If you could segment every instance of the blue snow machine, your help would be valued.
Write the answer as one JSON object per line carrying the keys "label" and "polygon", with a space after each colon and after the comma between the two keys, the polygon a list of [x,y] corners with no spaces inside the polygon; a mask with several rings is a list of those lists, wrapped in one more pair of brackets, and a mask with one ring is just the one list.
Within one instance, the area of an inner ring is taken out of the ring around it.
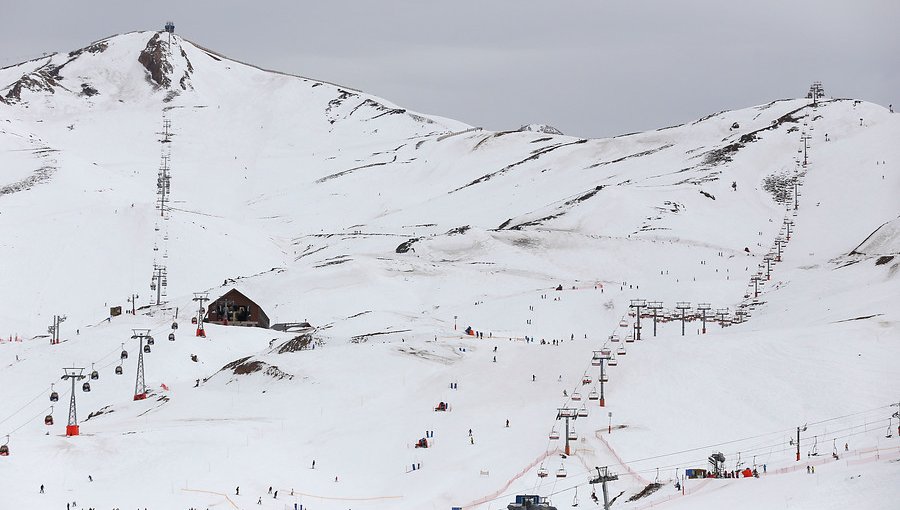
{"label": "blue snow machine", "polygon": [[517,495],[514,503],[510,503],[507,507],[508,510],[557,510],[555,506],[551,506],[547,498],[535,495]]}

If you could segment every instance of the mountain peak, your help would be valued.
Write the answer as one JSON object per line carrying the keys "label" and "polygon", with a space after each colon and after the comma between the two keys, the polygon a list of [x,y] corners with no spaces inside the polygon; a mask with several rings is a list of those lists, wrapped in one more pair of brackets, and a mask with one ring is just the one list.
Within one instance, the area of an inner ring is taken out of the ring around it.
{"label": "mountain peak", "polygon": [[194,89],[190,78],[195,70],[182,44],[184,40],[174,35],[168,36],[163,32],[133,32],[109,37],[65,54],[55,53],[0,70],[0,84],[8,84],[0,89],[0,100],[7,104],[30,103],[52,95],[68,95],[82,99],[109,96],[121,101],[161,90],[168,90],[163,101],[170,101],[177,93],[179,88],[183,91]]}

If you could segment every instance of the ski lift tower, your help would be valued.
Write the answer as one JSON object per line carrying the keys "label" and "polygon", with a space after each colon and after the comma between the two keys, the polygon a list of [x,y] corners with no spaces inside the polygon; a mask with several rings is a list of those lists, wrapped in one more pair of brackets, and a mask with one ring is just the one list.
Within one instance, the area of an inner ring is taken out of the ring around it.
{"label": "ski lift tower", "polygon": [[662,302],[658,301],[652,301],[647,304],[647,308],[653,311],[653,336],[655,337],[657,334],[657,320],[658,312],[663,309]]}
{"label": "ski lift tower", "polygon": [[66,320],[66,316],[54,315],[53,321],[52,325],[48,327],[48,331],[51,335],[50,341],[51,345],[60,344],[60,324]]}
{"label": "ski lift tower", "polygon": [[801,140],[803,143],[803,162],[802,164],[803,168],[806,168],[808,163],[808,142],[812,137],[804,131],[801,136]]}
{"label": "ski lift tower", "polygon": [[766,264],[766,280],[771,280],[771,265],[775,258],[774,254],[770,252],[764,255],[763,259]]}
{"label": "ski lift tower", "polygon": [[167,21],[164,28],[168,35],[168,43],[169,51],[171,48],[171,42],[172,34],[173,36],[175,30],[175,26],[174,22],[170,21]]}
{"label": "ski lift tower", "polygon": [[728,308],[722,309],[717,309],[715,313],[715,318],[720,324],[720,325],[724,327],[730,319],[729,318],[730,312]]}
{"label": "ski lift tower", "polygon": [[787,219],[787,217],[784,221],[784,224],[786,228],[786,239],[790,241],[791,235],[791,231],[792,227],[794,224],[793,220]]}
{"label": "ski lift tower", "polygon": [[755,274],[751,276],[751,281],[753,282],[754,286],[754,298],[757,298],[759,294],[759,284],[762,278],[760,274]]}
{"label": "ski lift tower", "polygon": [[682,332],[682,336],[685,336],[685,325],[686,315],[687,311],[691,308],[690,302],[676,302],[676,309],[680,310],[681,312]]}
{"label": "ski lift tower", "polygon": [[572,420],[576,420],[578,416],[577,409],[573,408],[563,407],[565,408],[558,408],[557,420],[565,419],[566,427],[566,432],[565,436],[566,440],[565,445],[565,454],[570,456],[570,445],[569,436],[570,432],[569,423],[570,419]]}
{"label": "ski lift tower", "polygon": [[711,470],[714,474],[715,478],[722,478],[724,475],[724,471],[725,457],[723,453],[719,452],[714,452],[707,458],[710,464]]}
{"label": "ski lift tower", "polygon": [[206,311],[203,305],[205,301],[209,301],[208,292],[200,292],[198,293],[194,293],[193,301],[197,301],[199,305],[198,311],[197,322],[196,336],[204,338],[206,337],[205,332],[203,319]]}
{"label": "ski lift tower", "polygon": [[777,251],[775,261],[777,262],[781,262],[782,250],[783,246],[785,243],[785,239],[779,236],[775,238],[775,245],[776,243]]}
{"label": "ski lift tower", "polygon": [[818,99],[825,96],[824,89],[821,82],[817,81],[811,85],[809,90],[807,94],[807,98],[813,100],[813,106],[817,106],[818,102]]}
{"label": "ski lift tower", "polygon": [[629,306],[630,308],[634,308],[636,311],[636,321],[634,327],[635,334],[634,337],[636,341],[641,340],[640,331],[641,333],[641,325],[640,321],[641,317],[641,308],[646,307],[648,303],[643,299],[632,299]]}
{"label": "ski lift tower", "polygon": [[608,467],[596,467],[597,473],[597,477],[590,479],[588,483],[593,484],[602,483],[602,489],[604,502],[603,506],[604,510],[610,510],[610,505],[608,495],[607,482],[618,480],[618,475],[608,472]]}
{"label": "ski lift tower", "polygon": [[150,287],[151,291],[156,291],[156,305],[161,305],[162,303],[161,298],[164,293],[163,288],[167,286],[167,270],[165,265],[154,264],[153,274]]}
{"label": "ski lift tower", "polygon": [[[136,401],[146,399],[147,394],[146,389],[144,371],[144,363],[143,359],[144,347],[143,340],[151,338],[149,334],[150,330],[148,329],[133,329],[132,339],[137,339],[139,343],[138,356],[138,361],[135,390],[133,400]],[[149,342],[147,347],[149,348]]]}
{"label": "ski lift tower", "polygon": [[76,405],[76,400],[75,398],[76,392],[75,388],[76,382],[86,378],[83,374],[85,368],[63,368],[64,374],[60,379],[67,380],[71,379],[71,388],[69,412],[68,420],[66,430],[66,436],[75,436],[79,435],[79,428],[77,420]]}
{"label": "ski lift tower", "polygon": [[601,407],[605,407],[605,383],[608,379],[605,368],[606,362],[610,359],[611,355],[604,355],[602,351],[593,351],[594,355],[593,360],[599,363],[599,372],[600,392],[598,398],[600,408]]}
{"label": "ski lift tower", "polygon": [[711,303],[698,303],[697,308],[698,311],[701,312],[702,329],[702,333],[705,334],[706,330],[707,313],[711,308]]}

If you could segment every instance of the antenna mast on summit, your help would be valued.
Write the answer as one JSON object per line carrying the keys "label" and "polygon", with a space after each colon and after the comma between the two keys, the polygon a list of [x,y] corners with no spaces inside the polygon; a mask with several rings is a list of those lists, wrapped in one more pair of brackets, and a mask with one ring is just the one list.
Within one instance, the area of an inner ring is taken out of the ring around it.
{"label": "antenna mast on summit", "polygon": [[171,53],[171,42],[172,34],[174,33],[175,27],[174,22],[170,21],[168,21],[165,25],[165,31],[167,32],[168,36],[168,48]]}

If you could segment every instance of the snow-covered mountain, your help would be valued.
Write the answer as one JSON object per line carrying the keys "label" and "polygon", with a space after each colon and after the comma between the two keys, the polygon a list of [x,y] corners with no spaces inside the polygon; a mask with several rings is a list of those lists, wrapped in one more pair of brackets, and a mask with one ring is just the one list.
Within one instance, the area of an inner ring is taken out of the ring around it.
{"label": "snow-covered mountain", "polygon": [[[517,492],[551,496],[557,507],[588,499],[594,466],[608,466],[620,476],[611,485],[614,507],[767,508],[774,506],[892,508],[900,494],[900,430],[894,430],[900,354],[898,248],[900,120],[880,106],[858,100],[787,100],[711,115],[688,124],[608,139],[584,139],[533,129],[493,132],[404,108],[345,86],[259,69],[166,33],[136,31],[0,70],[0,337],[0,435],[9,434],[10,457],[2,458],[5,503],[22,508],[58,507],[74,499],[79,507],[190,507],[275,508],[504,508]],[[191,335],[195,291],[217,297],[235,287],[263,307],[273,323],[311,323],[310,338],[271,330],[208,325],[205,340]],[[609,342],[632,331],[629,305],[634,300],[659,301],[670,319],[678,302],[689,302],[695,318],[699,302],[746,319],[723,327],[711,318],[703,335],[699,321],[659,323],[656,336],[645,316],[640,342]],[[64,437],[69,387],[58,378],[72,364],[99,370],[90,393],[77,393],[82,436]],[[712,451],[725,452],[727,470],[757,467],[760,479],[687,480],[683,496],[671,484],[689,468],[706,468]],[[145,360],[150,399],[133,402],[137,347],[131,328],[149,328],[159,340]],[[561,441],[547,439],[562,406],[583,408],[571,457],[560,456]],[[606,407],[589,398],[599,377],[591,355],[604,346],[619,354],[605,386]],[[164,306],[149,287],[155,263],[167,266]],[[156,199],[161,165],[170,171],[170,198],[160,213]],[[46,332],[55,315],[65,315],[60,344],[50,346]],[[52,427],[44,427],[51,382],[59,393]],[[109,318],[110,306],[129,307],[132,294],[142,313]],[[794,461],[795,428],[802,425],[802,462]],[[176,342],[164,341],[177,314]],[[467,325],[485,334],[482,340],[463,334]],[[451,403],[450,413],[432,410],[441,401]],[[425,436],[431,448],[413,448]]]}

